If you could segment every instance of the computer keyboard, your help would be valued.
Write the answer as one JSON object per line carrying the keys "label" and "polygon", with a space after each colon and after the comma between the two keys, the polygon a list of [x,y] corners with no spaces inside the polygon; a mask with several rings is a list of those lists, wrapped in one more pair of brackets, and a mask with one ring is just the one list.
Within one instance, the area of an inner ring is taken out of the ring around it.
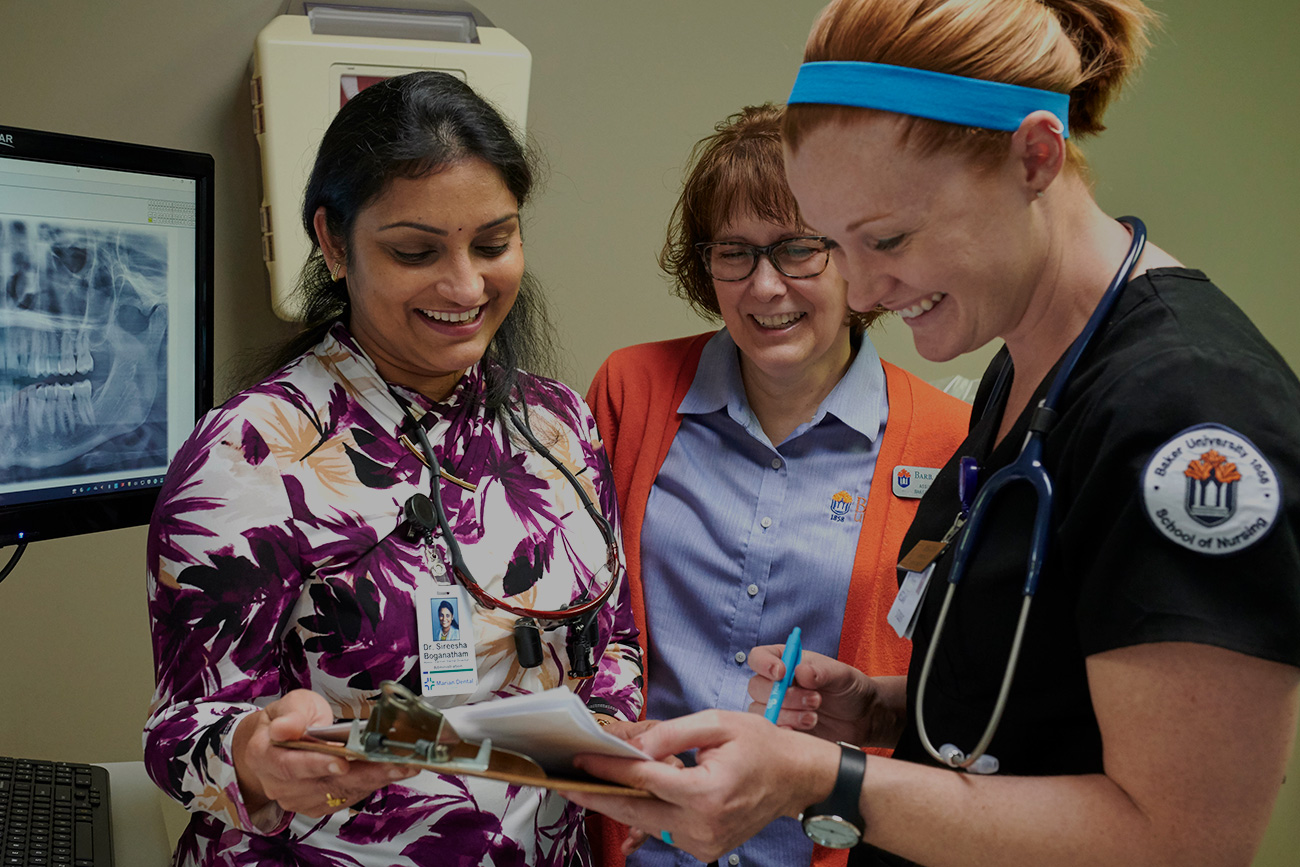
{"label": "computer keyboard", "polygon": [[5,867],[113,867],[113,852],[108,771],[93,765],[0,757],[0,838],[3,842],[1,865]]}

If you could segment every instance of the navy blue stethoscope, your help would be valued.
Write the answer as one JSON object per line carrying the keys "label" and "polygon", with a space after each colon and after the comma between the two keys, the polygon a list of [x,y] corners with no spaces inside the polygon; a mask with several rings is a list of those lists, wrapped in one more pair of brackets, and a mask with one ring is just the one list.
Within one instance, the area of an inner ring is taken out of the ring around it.
{"label": "navy blue stethoscope", "polygon": [[[1132,216],[1119,218],[1131,231],[1131,243],[1126,255],[1084,328],[1068,350],[1046,394],[1033,411],[1021,451],[1013,462],[994,473],[969,500],[977,481],[978,465],[973,457],[961,458],[958,490],[963,509],[946,538],[959,531],[948,578],[948,585],[922,668],[917,688],[916,721],[919,737],[926,751],[941,764],[975,773],[995,773],[999,767],[996,759],[986,754],[1004,712],[1019,657],[1028,614],[1048,548],[1053,501],[1053,480],[1042,462],[1045,438],[1057,420],[1057,406],[1077,363],[1109,315],[1131,275],[1144,249],[1147,235],[1143,221]],[[1030,485],[1036,496],[1036,510],[1032,530],[1021,608],[1008,660],[993,711],[977,746],[968,754],[949,742],[936,750],[926,730],[923,713],[924,697],[934,657],[956,588],[968,566],[984,520],[995,497],[1007,487],[1021,482]],[[1005,388],[1011,367],[1008,363],[1001,371],[987,405],[996,406]]]}

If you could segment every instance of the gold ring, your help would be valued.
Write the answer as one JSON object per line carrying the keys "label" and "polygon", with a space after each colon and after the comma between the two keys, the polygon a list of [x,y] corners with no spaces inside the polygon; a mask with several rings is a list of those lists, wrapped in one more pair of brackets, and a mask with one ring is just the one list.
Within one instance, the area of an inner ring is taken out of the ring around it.
{"label": "gold ring", "polygon": [[348,799],[344,797],[336,797],[327,792],[325,796],[327,805],[332,808],[337,808],[343,806]]}

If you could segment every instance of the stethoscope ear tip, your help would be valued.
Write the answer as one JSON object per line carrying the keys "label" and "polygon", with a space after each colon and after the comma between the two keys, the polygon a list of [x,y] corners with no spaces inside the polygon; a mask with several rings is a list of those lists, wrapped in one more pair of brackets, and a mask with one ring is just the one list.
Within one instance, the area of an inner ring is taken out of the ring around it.
{"label": "stethoscope ear tip", "polygon": [[951,768],[965,770],[969,773],[984,775],[995,774],[999,769],[999,762],[997,758],[986,753],[981,755],[967,765],[967,759],[963,751],[950,742],[940,747],[938,751],[940,760]]}

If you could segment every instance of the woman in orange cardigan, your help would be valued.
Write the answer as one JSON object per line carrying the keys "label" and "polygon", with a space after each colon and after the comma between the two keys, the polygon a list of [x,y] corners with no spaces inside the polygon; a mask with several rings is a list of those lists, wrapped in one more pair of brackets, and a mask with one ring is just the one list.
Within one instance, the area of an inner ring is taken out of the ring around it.
{"label": "woman in orange cardigan", "polygon": [[[895,594],[898,547],[926,485],[966,434],[969,407],[879,358],[865,330],[878,313],[851,313],[826,240],[804,223],[784,178],[778,107],[746,107],[697,145],[660,262],[681,296],[706,318],[723,321],[722,331],[621,349],[602,365],[587,394],[611,461],[623,520],[628,575],[647,660],[647,719],[667,719],[705,708],[749,709],[747,653],[756,645],[782,643],[795,625],[801,627],[804,647],[850,662],[870,675],[904,674],[911,649],[884,621]],[[795,821],[782,818],[729,855],[733,865],[781,865],[843,862],[843,853],[817,851]],[[635,867],[662,867],[696,861],[653,838],[627,858]],[[608,863],[618,863],[623,834],[606,825],[600,842]]]}

